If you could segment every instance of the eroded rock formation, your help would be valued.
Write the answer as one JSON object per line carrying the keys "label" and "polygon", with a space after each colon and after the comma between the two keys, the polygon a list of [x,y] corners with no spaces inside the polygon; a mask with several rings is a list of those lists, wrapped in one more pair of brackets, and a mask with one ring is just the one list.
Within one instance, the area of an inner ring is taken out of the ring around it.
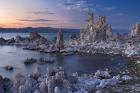
{"label": "eroded rock formation", "polygon": [[29,37],[30,37],[31,40],[36,39],[42,37],[36,32],[31,32]]}
{"label": "eroded rock formation", "polygon": [[132,37],[140,36],[140,22],[137,22],[132,29],[131,34]]}
{"label": "eroded rock formation", "polygon": [[89,13],[88,16],[88,21],[87,19],[88,24],[86,28],[82,29],[81,30],[80,38],[82,42],[86,43],[90,43],[96,41],[100,41],[111,40],[113,35],[112,34],[112,30],[111,25],[106,22],[106,20],[105,16],[99,16],[97,20],[98,21],[94,23],[94,17],[93,13]]}
{"label": "eroded rock formation", "polygon": [[48,40],[46,40],[48,39],[42,36],[37,32],[31,32],[29,36],[30,42],[34,43],[32,44],[40,45],[44,44],[45,45],[49,45],[50,41]]}
{"label": "eroded rock formation", "polygon": [[77,37],[76,33],[71,33],[70,36],[71,41],[72,40],[77,39]]}
{"label": "eroded rock formation", "polygon": [[64,46],[63,33],[61,28],[57,34],[56,44],[55,45],[57,49],[60,49],[64,47]]}
{"label": "eroded rock formation", "polygon": [[5,44],[6,40],[5,39],[1,37],[0,40],[0,45],[1,45]]}

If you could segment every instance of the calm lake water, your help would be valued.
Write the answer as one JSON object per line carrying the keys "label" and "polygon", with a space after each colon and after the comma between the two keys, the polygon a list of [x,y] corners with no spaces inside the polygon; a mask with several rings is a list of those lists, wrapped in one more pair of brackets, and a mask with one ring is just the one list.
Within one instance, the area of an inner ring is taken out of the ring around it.
{"label": "calm lake water", "polygon": [[[42,53],[35,51],[23,50],[22,47],[16,46],[0,46],[0,75],[4,76],[5,77],[13,78],[17,73],[28,74],[32,73],[33,70],[37,64],[38,63],[32,64],[34,65],[25,66],[24,64],[24,60],[28,58],[34,58],[39,60],[41,58],[51,58],[55,60],[55,62],[54,64],[42,65],[38,65],[41,67],[42,73],[44,73],[46,72],[46,68],[48,67],[52,68],[53,67],[60,66],[64,67],[64,68],[68,74],[76,72],[81,73],[79,74],[86,73],[90,73],[94,72],[99,69],[110,68],[123,68],[127,63],[127,61],[123,58],[119,56],[113,57],[112,57],[105,55],[74,55],[64,56],[53,54]],[[15,69],[12,71],[6,71],[3,67],[7,65],[12,65]],[[8,38],[10,37],[9,35],[1,34],[2,37]],[[12,38],[14,35],[17,36],[15,34],[10,34]],[[27,36],[27,34],[22,34],[22,36]],[[47,36],[54,37],[50,35],[48,33]]]}

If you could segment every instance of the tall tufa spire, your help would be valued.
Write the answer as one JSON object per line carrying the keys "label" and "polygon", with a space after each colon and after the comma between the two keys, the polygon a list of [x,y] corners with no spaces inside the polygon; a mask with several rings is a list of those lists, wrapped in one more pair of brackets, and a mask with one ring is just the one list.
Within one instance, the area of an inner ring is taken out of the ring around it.
{"label": "tall tufa spire", "polygon": [[55,43],[56,48],[60,50],[62,47],[63,49],[63,42],[64,44],[63,36],[63,32],[61,28],[60,27],[58,34],[57,32],[57,36],[56,45]]}
{"label": "tall tufa spire", "polygon": [[91,12],[89,14],[88,12],[88,17],[87,21],[88,23],[87,28],[91,31],[93,31],[94,21],[94,14],[95,13]]}

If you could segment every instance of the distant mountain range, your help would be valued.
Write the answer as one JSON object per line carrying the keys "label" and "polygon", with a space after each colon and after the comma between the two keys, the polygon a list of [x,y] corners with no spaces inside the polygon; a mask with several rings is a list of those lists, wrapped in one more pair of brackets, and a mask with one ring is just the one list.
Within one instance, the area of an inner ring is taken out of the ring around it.
{"label": "distant mountain range", "polygon": [[[35,28],[31,27],[27,27],[25,28],[0,28],[0,33],[27,33],[32,32],[36,31],[34,32],[47,33],[55,33],[59,31],[59,28],[45,27],[37,27]],[[80,33],[80,29],[71,29],[63,28],[63,31],[67,33]],[[122,29],[113,29],[112,31],[115,33],[128,33],[129,31],[130,30]]]}
{"label": "distant mountain range", "polygon": [[[35,28],[31,27],[28,27],[24,28],[0,28],[0,32],[3,33],[25,33],[34,32],[47,33],[58,32],[59,30],[59,28],[45,27],[37,27]],[[78,32],[79,34],[80,30],[81,29],[68,29],[65,28],[61,29],[65,32],[70,33],[76,32],[77,33]]]}

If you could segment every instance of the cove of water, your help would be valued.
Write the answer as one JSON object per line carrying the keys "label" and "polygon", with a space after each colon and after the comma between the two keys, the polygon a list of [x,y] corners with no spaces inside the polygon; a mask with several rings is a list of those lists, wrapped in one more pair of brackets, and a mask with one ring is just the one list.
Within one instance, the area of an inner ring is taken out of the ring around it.
{"label": "cove of water", "polygon": [[[51,58],[55,60],[55,63],[53,64],[44,65],[40,65],[42,72],[45,73],[47,67],[54,67],[61,66],[65,68],[66,73],[70,74],[76,72],[81,73],[79,74],[86,73],[92,73],[99,69],[108,68],[122,68],[127,62],[125,59],[119,56],[117,56],[113,58],[109,56],[105,55],[73,55],[65,56],[53,54],[42,53],[35,51],[23,50],[22,47],[14,46],[0,46],[0,75],[4,76],[5,77],[13,78],[17,73],[22,73],[23,75],[27,75],[31,73],[37,64],[38,63],[32,64],[34,65],[25,66],[24,64],[24,60],[28,58],[34,58],[39,60],[41,58]],[[11,65],[15,68],[14,69],[13,71],[6,71],[3,67],[7,65]]]}

